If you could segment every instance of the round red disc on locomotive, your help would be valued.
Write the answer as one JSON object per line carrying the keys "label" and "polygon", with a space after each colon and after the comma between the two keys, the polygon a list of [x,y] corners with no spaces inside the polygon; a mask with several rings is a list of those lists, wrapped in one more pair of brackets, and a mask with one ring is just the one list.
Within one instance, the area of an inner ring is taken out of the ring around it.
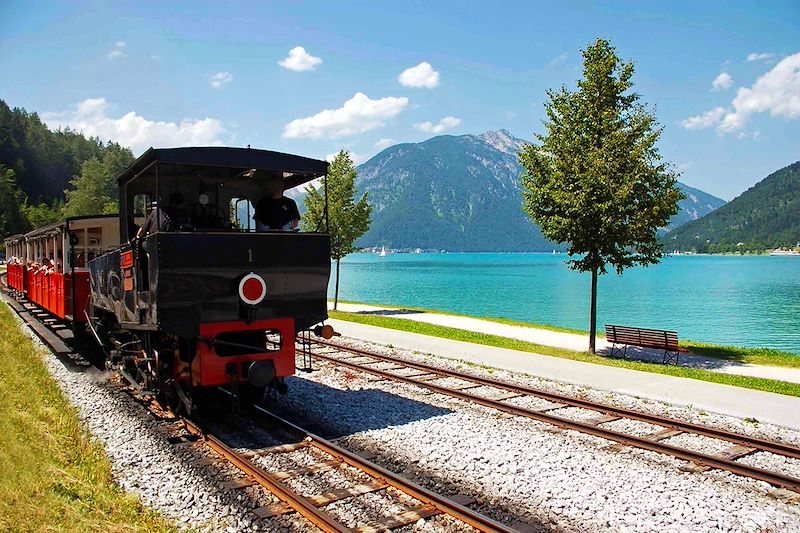
{"label": "round red disc on locomotive", "polygon": [[250,305],[257,305],[266,297],[267,291],[266,283],[260,275],[251,272],[242,278],[239,284],[239,296],[244,302]]}

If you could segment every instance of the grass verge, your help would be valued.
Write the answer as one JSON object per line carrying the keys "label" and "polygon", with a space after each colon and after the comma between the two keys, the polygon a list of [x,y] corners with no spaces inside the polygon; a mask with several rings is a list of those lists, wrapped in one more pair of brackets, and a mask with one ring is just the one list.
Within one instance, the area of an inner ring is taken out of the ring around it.
{"label": "grass verge", "polygon": [[[800,368],[800,355],[773,349],[741,347],[720,345],[684,340],[679,343],[681,347],[687,348],[696,355],[733,362],[791,368]],[[588,336],[588,331],[554,326],[543,324],[491,317],[476,317],[432,309],[376,304],[367,304],[342,300],[338,302],[359,305],[373,305],[377,307],[389,309],[405,309],[420,312],[479,319],[510,325],[560,332],[578,334]],[[600,338],[605,338],[604,331],[598,331],[596,335]]]}
{"label": "grass verge", "polygon": [[0,302],[0,531],[177,531],[167,521],[152,511],[147,510],[137,499],[124,493],[113,481],[110,464],[101,445],[91,440],[79,421],[76,409],[71,406],[45,367],[40,355],[27,336],[22,333],[6,304]]}
{"label": "grass verge", "polygon": [[331,318],[443,338],[521,351],[603,365],[687,378],[800,397],[800,384],[760,378],[727,374],[704,370],[637,361],[617,359],[554,347],[541,345],[525,341],[409,320],[381,316],[335,311],[328,311]]}

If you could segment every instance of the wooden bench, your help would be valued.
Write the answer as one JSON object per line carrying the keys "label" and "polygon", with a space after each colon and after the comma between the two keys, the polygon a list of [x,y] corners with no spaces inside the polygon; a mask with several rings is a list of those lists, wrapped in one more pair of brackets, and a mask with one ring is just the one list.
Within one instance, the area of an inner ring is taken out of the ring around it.
{"label": "wooden bench", "polygon": [[[679,364],[679,353],[688,351],[679,347],[677,332],[605,324],[607,342],[612,342],[611,357],[618,353],[624,358],[627,358],[627,349],[628,345],[665,350],[662,359],[662,363],[666,364],[671,362],[675,364]],[[624,344],[624,348],[616,346]]]}

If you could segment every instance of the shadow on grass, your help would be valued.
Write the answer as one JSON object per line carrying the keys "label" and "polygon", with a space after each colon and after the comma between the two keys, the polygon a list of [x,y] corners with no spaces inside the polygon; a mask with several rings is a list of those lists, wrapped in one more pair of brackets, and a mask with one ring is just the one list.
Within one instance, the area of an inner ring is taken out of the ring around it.
{"label": "shadow on grass", "polygon": [[357,311],[356,314],[369,315],[389,316],[396,315],[418,314],[422,314],[422,311],[418,311],[406,309],[380,309],[376,310],[367,310]]}

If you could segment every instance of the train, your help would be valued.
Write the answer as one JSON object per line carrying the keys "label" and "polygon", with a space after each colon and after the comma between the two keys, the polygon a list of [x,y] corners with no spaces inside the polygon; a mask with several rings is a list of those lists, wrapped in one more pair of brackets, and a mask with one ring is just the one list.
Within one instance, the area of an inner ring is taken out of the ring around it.
{"label": "train", "polygon": [[[156,395],[174,409],[190,413],[195,410],[197,393],[218,387],[238,399],[262,399],[266,394],[287,393],[285,378],[295,373],[296,337],[313,334],[328,338],[334,334],[327,321],[327,290],[331,269],[327,211],[315,231],[262,231],[254,217],[255,206],[278,184],[286,191],[318,179],[326,186],[328,162],[301,156],[251,148],[193,147],[148,149],[118,176],[120,214],[74,217],[5,239],[8,289],[70,327],[77,342],[92,342],[101,348],[101,365],[119,372],[142,393]],[[145,235],[140,229],[154,219]],[[172,205],[174,198],[181,200],[180,207]],[[168,225],[160,224],[166,219],[176,223]]]}

